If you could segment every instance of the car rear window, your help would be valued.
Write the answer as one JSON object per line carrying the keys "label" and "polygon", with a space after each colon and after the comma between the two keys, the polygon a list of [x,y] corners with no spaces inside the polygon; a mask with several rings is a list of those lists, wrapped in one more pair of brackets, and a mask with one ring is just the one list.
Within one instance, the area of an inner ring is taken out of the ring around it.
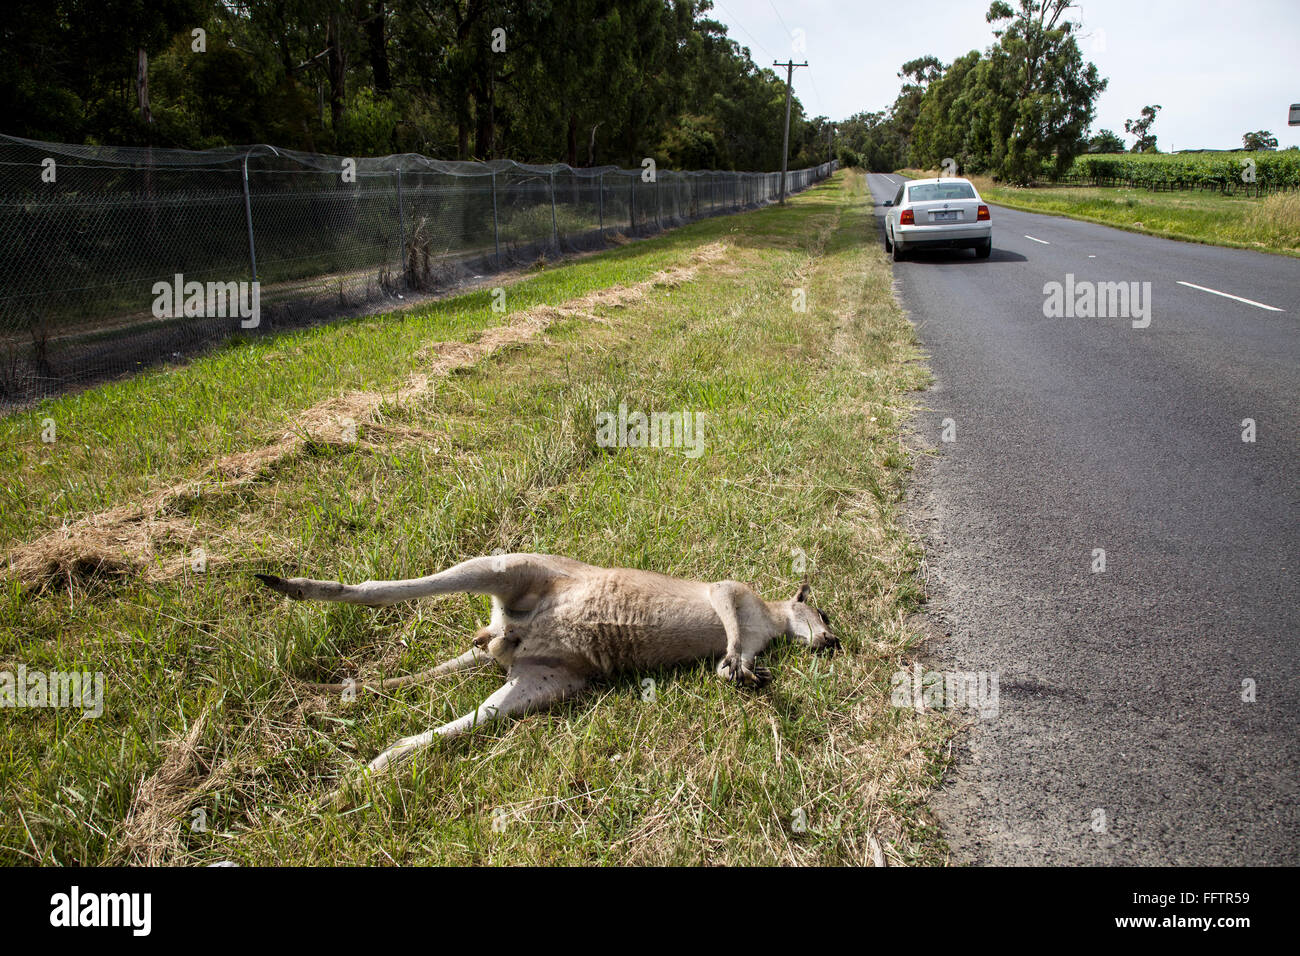
{"label": "car rear window", "polygon": [[910,202],[918,202],[939,200],[972,199],[976,198],[976,194],[970,183],[936,183],[911,186],[908,190]]}

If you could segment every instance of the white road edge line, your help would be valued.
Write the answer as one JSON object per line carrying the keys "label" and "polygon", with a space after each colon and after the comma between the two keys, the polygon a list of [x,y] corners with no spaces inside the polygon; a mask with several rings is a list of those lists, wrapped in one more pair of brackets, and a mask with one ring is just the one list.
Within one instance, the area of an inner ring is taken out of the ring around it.
{"label": "white road edge line", "polygon": [[1026,234],[1023,237],[1042,244],[1051,244],[1050,242],[1033,237]]}
{"label": "white road edge line", "polygon": [[1227,298],[1253,306],[1270,311],[1279,312],[1283,312],[1286,310],[1210,288],[1179,280],[1177,280],[1179,284],[1205,292]]}

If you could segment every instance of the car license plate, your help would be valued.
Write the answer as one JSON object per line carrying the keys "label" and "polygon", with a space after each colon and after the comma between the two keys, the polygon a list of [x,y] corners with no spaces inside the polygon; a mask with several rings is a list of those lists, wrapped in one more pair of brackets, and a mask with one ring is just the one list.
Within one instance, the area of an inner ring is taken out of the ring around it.
{"label": "car license plate", "polygon": [[956,221],[959,215],[958,211],[943,211],[932,213],[933,221]]}

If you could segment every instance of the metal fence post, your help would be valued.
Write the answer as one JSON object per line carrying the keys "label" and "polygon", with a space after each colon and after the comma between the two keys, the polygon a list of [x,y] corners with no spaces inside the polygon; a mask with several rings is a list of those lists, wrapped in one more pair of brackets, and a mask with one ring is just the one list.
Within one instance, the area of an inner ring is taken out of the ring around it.
{"label": "metal fence post", "polygon": [[634,174],[630,181],[629,221],[629,233],[635,233],[635,191],[636,175]]}
{"label": "metal fence post", "polygon": [[399,164],[397,171],[397,186],[396,190],[399,232],[399,247],[403,277],[407,274],[407,268],[406,253],[404,241],[404,222],[402,176],[402,170]]}
{"label": "metal fence post", "polygon": [[604,240],[604,226],[603,203],[603,178],[604,174],[603,172],[598,175],[598,196],[599,226],[601,239]]}
{"label": "metal fence post", "polygon": [[497,268],[501,266],[497,196],[496,175],[495,170],[491,177],[491,188],[493,219],[495,255]]}
{"label": "metal fence post", "polygon": [[558,237],[558,224],[556,212],[555,181],[555,172],[553,169],[550,175],[551,196],[551,200],[553,227],[553,241],[555,249],[558,251],[560,247]]}
{"label": "metal fence post", "polygon": [[662,220],[662,191],[660,182],[656,173],[654,182],[656,186],[655,192],[656,200],[656,224],[661,231],[663,227]]}
{"label": "metal fence post", "polygon": [[250,258],[253,282],[258,282],[256,256],[251,206],[248,169],[248,154],[246,152],[243,163],[243,189]]}

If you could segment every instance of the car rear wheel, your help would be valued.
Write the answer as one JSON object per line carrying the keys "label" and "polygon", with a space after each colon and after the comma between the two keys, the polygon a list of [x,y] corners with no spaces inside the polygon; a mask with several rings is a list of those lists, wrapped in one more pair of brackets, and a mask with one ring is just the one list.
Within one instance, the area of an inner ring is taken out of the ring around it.
{"label": "car rear wheel", "polygon": [[884,242],[886,252],[892,252],[893,246],[889,229],[887,225]]}
{"label": "car rear wheel", "polygon": [[892,262],[902,262],[905,258],[905,254],[899,243],[895,240],[891,245],[892,257]]}
{"label": "car rear wheel", "polygon": [[990,257],[992,249],[992,245],[991,238],[983,242],[975,248],[976,257],[979,259],[986,259]]}

